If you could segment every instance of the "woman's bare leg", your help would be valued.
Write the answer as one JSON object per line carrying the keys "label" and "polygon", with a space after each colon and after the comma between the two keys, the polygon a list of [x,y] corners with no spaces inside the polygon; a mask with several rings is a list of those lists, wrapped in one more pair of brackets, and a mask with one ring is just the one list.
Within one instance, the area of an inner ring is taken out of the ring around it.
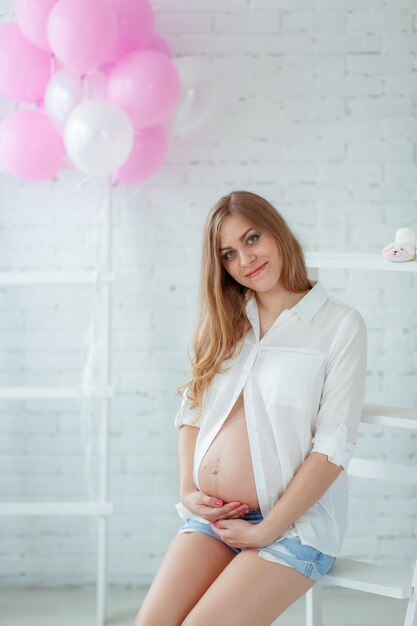
{"label": "woman's bare leg", "polygon": [[184,620],[183,626],[247,626],[268,626],[294,602],[317,583],[294,569],[281,564],[268,561],[258,556],[258,550],[246,550],[238,554],[233,561],[218,577]]}
{"label": "woman's bare leg", "polygon": [[179,626],[217,577],[236,555],[232,549],[218,539],[197,531],[190,531],[175,535],[168,548],[147,594],[137,615],[134,626]]}

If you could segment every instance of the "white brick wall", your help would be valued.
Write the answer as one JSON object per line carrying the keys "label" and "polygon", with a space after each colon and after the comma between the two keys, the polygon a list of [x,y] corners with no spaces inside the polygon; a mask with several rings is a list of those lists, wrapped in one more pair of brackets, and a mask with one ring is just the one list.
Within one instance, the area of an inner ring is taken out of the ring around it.
{"label": "white brick wall", "polygon": [[[201,231],[207,212],[220,195],[237,188],[250,189],[268,197],[294,228],[307,250],[379,251],[402,225],[417,228],[416,179],[417,8],[411,0],[297,0],[154,0],[158,30],[168,38],[175,55],[198,55],[210,63],[216,77],[217,112],[206,125],[188,136],[171,140],[168,161],[155,177],[136,188],[115,189],[113,222],[114,258],[117,275],[113,303],[113,376],[118,395],[112,404],[110,489],[116,512],[110,523],[109,579],[115,583],[149,582],[180,522],[173,505],[178,501],[177,444],[174,415],[180,402],[174,388],[184,380],[196,307]],[[0,174],[0,269],[93,268],[96,258],[94,235],[101,194],[92,183],[77,189],[82,177],[68,170],[57,183],[24,184]],[[0,290],[0,385],[78,384],[85,354],[83,344],[92,303],[89,288],[14,287]],[[88,495],[82,474],[83,451],[78,404],[73,401],[0,402],[0,492],[2,500],[84,499]],[[369,335],[369,368],[366,401],[416,408],[417,324],[416,276],[402,274],[327,270],[319,276],[331,294],[358,307],[367,322]],[[94,582],[96,567],[96,528],[94,520],[57,518],[0,518],[0,585]],[[351,516],[342,555],[409,567],[415,552],[417,532],[416,489],[351,479]],[[356,454],[416,464],[417,437],[409,432],[384,432],[361,425]],[[13,2],[0,1],[1,21],[12,20]],[[0,109],[3,115],[14,107],[2,99]]]}

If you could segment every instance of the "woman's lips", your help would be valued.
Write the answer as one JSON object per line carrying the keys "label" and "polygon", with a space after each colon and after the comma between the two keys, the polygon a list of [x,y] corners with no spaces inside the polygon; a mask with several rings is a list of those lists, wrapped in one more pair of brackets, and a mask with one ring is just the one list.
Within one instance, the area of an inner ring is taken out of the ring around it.
{"label": "woman's lips", "polygon": [[260,268],[254,272],[248,275],[247,276],[247,277],[252,278],[258,276],[262,271],[265,266],[266,266],[267,262],[260,267]]}

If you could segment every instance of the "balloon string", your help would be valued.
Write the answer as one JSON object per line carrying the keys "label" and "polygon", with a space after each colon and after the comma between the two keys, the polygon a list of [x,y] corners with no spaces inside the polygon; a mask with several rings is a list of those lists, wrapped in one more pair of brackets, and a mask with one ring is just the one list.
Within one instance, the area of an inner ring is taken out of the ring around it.
{"label": "balloon string", "polygon": [[118,209],[123,207],[129,202],[136,196],[143,191],[141,190],[143,189],[139,188],[137,189],[136,189],[126,198],[121,202],[119,202],[116,206]]}
{"label": "balloon string", "polygon": [[77,191],[83,187],[86,183],[95,178],[91,175],[87,175],[77,184],[75,188],[76,190]]}
{"label": "balloon string", "polygon": [[[104,336],[105,328],[103,327],[100,302],[101,296],[100,282],[97,278],[93,293],[89,324],[84,339],[84,346],[87,350],[82,375],[82,393],[80,411],[80,431],[84,447],[84,464],[81,471],[90,501],[94,499],[94,494],[98,491],[94,487],[93,480],[97,471],[93,464],[93,459],[97,459],[97,454],[94,454],[95,446],[93,422],[93,415],[97,413],[97,404],[91,394],[95,379],[100,378],[99,372],[104,344]],[[100,189],[96,185],[96,197],[95,204],[97,208],[96,217],[93,224],[91,245],[94,253],[94,261],[95,267],[100,267],[100,246],[104,216],[104,209]]]}

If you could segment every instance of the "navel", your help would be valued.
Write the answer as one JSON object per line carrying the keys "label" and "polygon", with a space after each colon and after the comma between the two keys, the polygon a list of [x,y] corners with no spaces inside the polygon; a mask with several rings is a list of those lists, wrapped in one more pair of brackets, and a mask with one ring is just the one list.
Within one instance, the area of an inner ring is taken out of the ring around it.
{"label": "navel", "polygon": [[220,458],[218,456],[216,463],[216,464],[212,469],[212,474],[217,474],[219,471]]}

